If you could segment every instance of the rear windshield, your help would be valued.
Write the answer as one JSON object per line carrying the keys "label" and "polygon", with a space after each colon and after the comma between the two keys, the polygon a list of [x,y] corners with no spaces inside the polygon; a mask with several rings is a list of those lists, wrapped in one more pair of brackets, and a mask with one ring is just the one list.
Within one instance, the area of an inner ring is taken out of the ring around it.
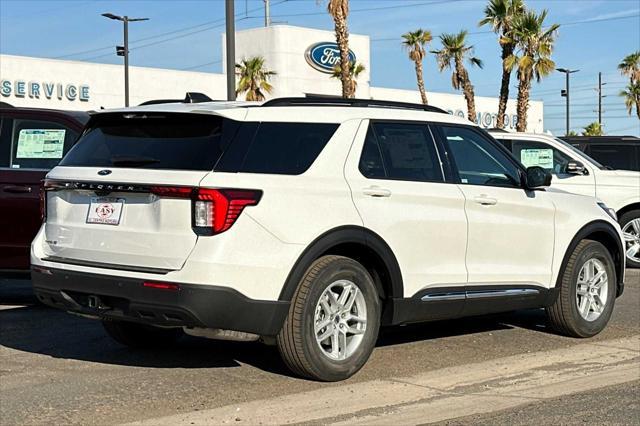
{"label": "rear windshield", "polygon": [[80,140],[61,161],[61,166],[108,167],[131,167],[155,169],[194,170],[211,170],[238,129],[239,123],[219,117],[191,114],[105,114],[96,118]]}
{"label": "rear windshield", "polygon": [[295,175],[303,173],[310,167],[337,129],[339,124],[270,122],[239,122],[217,116],[193,114],[167,114],[139,113],[119,114],[102,114],[95,118],[82,138],[61,162],[61,166],[107,167],[132,167],[154,169],[195,170],[212,170],[230,172],[240,172]]}

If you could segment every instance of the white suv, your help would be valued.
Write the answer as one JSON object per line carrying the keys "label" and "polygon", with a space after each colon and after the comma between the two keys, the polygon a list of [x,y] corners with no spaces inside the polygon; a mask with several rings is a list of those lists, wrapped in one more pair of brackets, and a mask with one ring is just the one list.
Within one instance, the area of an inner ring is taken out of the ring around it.
{"label": "white suv", "polygon": [[579,194],[595,196],[616,212],[626,243],[627,266],[640,268],[640,172],[634,171],[608,169],[581,151],[558,138],[542,134],[512,133],[502,131],[492,132],[492,136],[502,143],[526,166],[540,166],[554,175],[551,187]]}
{"label": "white suv", "polygon": [[168,343],[184,332],[197,336],[275,341],[287,365],[300,376],[329,381],[345,379],[359,370],[372,352],[380,326],[531,308],[546,308],[552,328],[567,335],[585,337],[601,332],[610,318],[616,297],[622,294],[625,262],[621,230],[608,209],[594,198],[546,189],[552,176],[539,167],[523,168],[507,150],[475,125],[433,107],[376,101],[304,99],[276,99],[257,107],[228,103],[160,105],[94,113],[79,143],[47,177],[44,186],[45,221],[32,246],[32,280],[38,298],[46,304],[102,320],[108,333],[122,344],[138,346]]}

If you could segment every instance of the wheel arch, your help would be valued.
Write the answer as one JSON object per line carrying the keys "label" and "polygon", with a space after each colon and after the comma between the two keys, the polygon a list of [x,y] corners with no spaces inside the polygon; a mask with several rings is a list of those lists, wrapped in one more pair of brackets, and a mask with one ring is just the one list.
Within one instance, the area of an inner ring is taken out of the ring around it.
{"label": "wheel arch", "polygon": [[[605,246],[610,253],[614,261],[616,271],[617,283],[617,287],[616,296],[619,297],[622,293],[624,289],[624,249],[617,231],[610,223],[602,220],[596,220],[585,225],[578,231],[566,249],[557,279],[557,281],[562,279],[562,272],[565,268],[571,255],[581,240],[588,239],[599,242]],[[560,287],[556,283],[556,289]]]}
{"label": "wheel arch", "polygon": [[352,258],[362,264],[369,272],[373,278],[381,298],[385,301],[383,305],[383,323],[391,314],[386,308],[392,304],[386,302],[394,298],[404,298],[404,292],[401,271],[394,253],[382,237],[372,231],[362,227],[353,225],[348,225],[332,229],[317,237],[303,252],[299,257],[290,272],[281,291],[279,301],[291,301],[298,284],[312,263],[321,256],[328,255],[338,255]]}
{"label": "wheel arch", "polygon": [[632,203],[623,207],[619,210],[616,213],[619,219],[622,215],[623,215],[630,211],[636,210],[640,210],[640,202],[635,202],[637,203]]}

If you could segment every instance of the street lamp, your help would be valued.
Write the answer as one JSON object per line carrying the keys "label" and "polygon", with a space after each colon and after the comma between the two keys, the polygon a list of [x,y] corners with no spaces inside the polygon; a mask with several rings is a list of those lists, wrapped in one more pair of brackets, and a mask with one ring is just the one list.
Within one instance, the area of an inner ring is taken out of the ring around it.
{"label": "street lamp", "polygon": [[236,100],[235,61],[235,23],[234,0],[226,0],[225,3],[226,38],[226,74],[227,96],[227,100],[231,101]]}
{"label": "street lamp", "polygon": [[580,71],[578,70],[572,70],[564,68],[557,68],[556,70],[560,72],[565,73],[566,77],[566,83],[565,90],[561,90],[561,96],[566,97],[566,134],[568,137],[570,130],[570,91],[569,78],[570,74]]}
{"label": "street lamp", "polygon": [[130,18],[127,16],[121,16],[115,15],[111,13],[103,13],[102,16],[110,19],[117,20],[123,22],[124,28],[124,46],[116,46],[116,51],[118,56],[124,56],[125,80],[125,106],[128,107],[129,105],[129,79],[128,70],[129,60],[128,37],[128,23],[130,22],[145,21],[150,19],[148,18]]}

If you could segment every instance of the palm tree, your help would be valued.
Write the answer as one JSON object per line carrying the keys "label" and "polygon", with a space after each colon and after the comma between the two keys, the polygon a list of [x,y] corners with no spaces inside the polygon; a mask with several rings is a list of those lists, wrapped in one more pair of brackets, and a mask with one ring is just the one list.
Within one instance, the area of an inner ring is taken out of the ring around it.
{"label": "palm tree", "polygon": [[432,51],[436,56],[438,66],[440,71],[447,69],[453,68],[452,79],[452,85],[454,89],[458,90],[462,89],[467,103],[468,114],[468,119],[474,123],[476,120],[476,115],[474,93],[474,89],[463,61],[467,59],[471,65],[475,65],[482,68],[482,61],[473,56],[473,47],[466,44],[467,31],[463,30],[456,34],[443,34],[439,36],[442,46],[441,50]]}
{"label": "palm tree", "polygon": [[517,111],[517,131],[521,132],[526,131],[528,106],[532,79],[534,76],[539,83],[543,77],[552,73],[555,68],[555,63],[551,58],[557,30],[560,25],[554,24],[545,29],[544,21],[548,13],[544,9],[539,15],[534,11],[526,10],[514,20],[510,36],[508,40],[516,43],[517,51],[504,60],[504,64],[507,69],[512,69],[517,65],[518,88]]}
{"label": "palm tree", "polygon": [[598,122],[593,122],[584,127],[584,131],[582,132],[582,136],[600,136],[604,135],[603,128],[602,130],[602,125]]}
{"label": "palm tree", "polygon": [[618,67],[622,74],[627,76],[630,78],[630,82],[626,89],[620,92],[619,95],[624,97],[625,103],[629,114],[632,115],[633,106],[635,105],[637,115],[640,120],[640,51],[637,51],[625,57]]}
{"label": "palm tree", "polygon": [[340,77],[342,84],[342,98],[348,98],[352,97],[356,94],[350,91],[352,86],[351,82],[349,66],[350,66],[347,19],[349,11],[349,0],[328,0],[327,8],[328,12],[332,17],[334,21],[336,40],[340,53]]}
{"label": "palm tree", "polygon": [[627,85],[626,89],[620,92],[619,95],[624,97],[625,105],[630,116],[635,104],[636,114],[640,120],[640,80],[633,83]]}
{"label": "palm tree", "polygon": [[512,55],[516,47],[516,43],[511,34],[513,21],[524,12],[525,8],[523,0],[490,0],[484,11],[485,17],[479,22],[479,26],[490,25],[493,31],[499,35],[499,41],[501,48],[501,55],[503,66],[496,127],[500,128],[504,128],[505,124],[505,116],[509,92],[511,69],[504,66],[506,58]]}
{"label": "palm tree", "polygon": [[268,82],[271,76],[276,75],[275,71],[268,70],[264,68],[265,58],[258,56],[251,58],[242,60],[241,63],[235,65],[236,75],[239,79],[236,90],[236,95],[246,92],[245,100],[250,101],[263,101],[265,98],[265,93],[270,94],[274,87]]}
{"label": "palm tree", "polygon": [[[349,69],[348,86],[349,92],[351,93],[351,97],[355,97],[357,86],[357,80],[360,74],[365,70],[365,66],[361,63],[350,63]],[[342,70],[340,65],[335,65],[331,78],[342,79]],[[344,88],[344,82],[343,85]]]}
{"label": "palm tree", "polygon": [[637,51],[625,57],[622,62],[618,65],[618,69],[621,71],[622,75],[629,76],[631,84],[632,83],[640,81],[640,51]]}
{"label": "palm tree", "polygon": [[426,54],[424,46],[432,41],[432,36],[430,31],[421,29],[417,29],[417,30],[403,34],[403,45],[408,51],[410,60],[414,61],[418,88],[423,104],[427,105],[428,103],[423,77],[423,67],[422,62]]}

